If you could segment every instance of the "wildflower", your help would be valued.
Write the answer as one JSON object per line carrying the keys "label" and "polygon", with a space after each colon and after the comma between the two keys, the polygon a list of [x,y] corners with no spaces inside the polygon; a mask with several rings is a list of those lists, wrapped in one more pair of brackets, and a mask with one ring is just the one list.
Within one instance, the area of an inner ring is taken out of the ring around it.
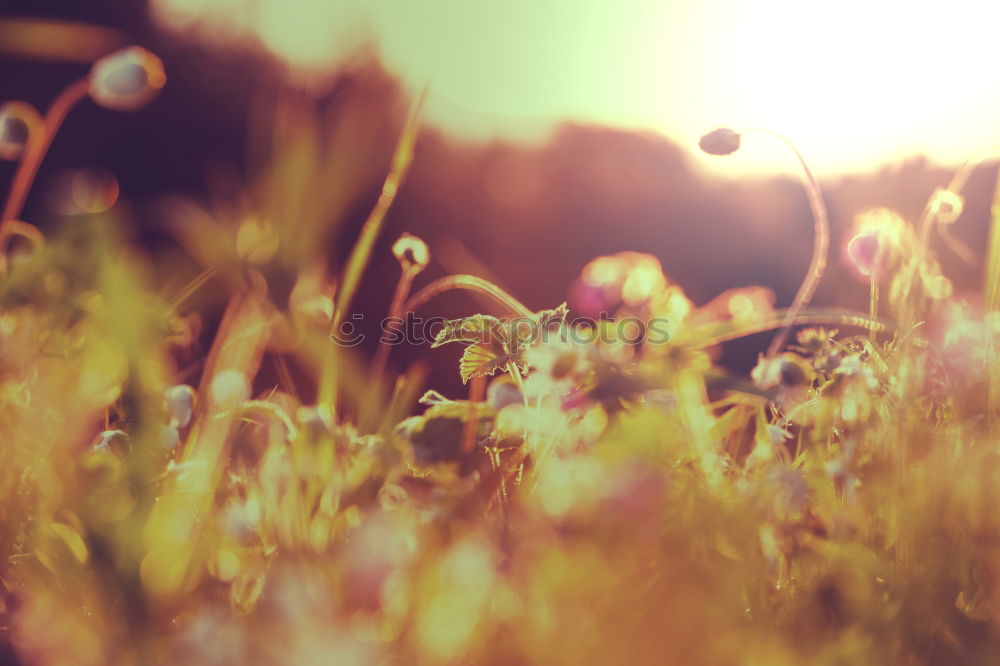
{"label": "wildflower", "polygon": [[429,264],[430,258],[429,250],[425,242],[419,238],[408,233],[403,233],[392,247],[392,252],[402,266],[405,272],[410,270],[421,271]]}
{"label": "wildflower", "polygon": [[726,128],[718,128],[702,136],[699,142],[699,146],[701,150],[710,155],[723,156],[731,154],[738,150],[740,146],[740,134],[732,129]]}
{"label": "wildflower", "polygon": [[38,112],[30,105],[23,102],[13,101],[0,105],[0,160],[16,160],[20,157],[26,146],[33,131],[41,125],[42,121]]}
{"label": "wildflower", "polygon": [[128,111],[135,110],[149,103],[159,92],[166,80],[162,61],[154,54],[139,46],[132,46],[112,53],[98,60],[91,68],[89,92],[93,100],[100,105],[110,109]]}
{"label": "wildflower", "polygon": [[870,277],[877,269],[880,256],[880,245],[878,235],[870,232],[859,234],[853,237],[848,246],[847,250],[849,258],[861,275]]}
{"label": "wildflower", "polygon": [[908,223],[894,211],[887,208],[877,208],[865,212],[857,216],[854,223],[852,239],[847,247],[847,258],[863,276],[870,276],[873,271],[880,273],[887,268],[905,261],[911,253],[917,241],[914,231]]}

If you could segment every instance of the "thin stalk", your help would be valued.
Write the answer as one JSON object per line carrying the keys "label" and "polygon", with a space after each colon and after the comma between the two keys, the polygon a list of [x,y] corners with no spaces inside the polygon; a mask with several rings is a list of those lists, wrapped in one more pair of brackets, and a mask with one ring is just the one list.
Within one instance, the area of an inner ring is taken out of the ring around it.
{"label": "thin stalk", "polygon": [[[401,318],[404,311],[404,303],[409,293],[414,279],[421,271],[420,267],[414,265],[403,269],[395,290],[387,315],[389,321]],[[391,345],[387,343],[383,337],[379,341],[379,345],[372,366],[371,376],[376,384],[380,381],[385,370],[391,349]]]}
{"label": "thin stalk", "polygon": [[[333,313],[329,326],[329,334],[334,337],[342,323],[370,260],[377,239],[383,227],[385,218],[395,199],[412,163],[419,126],[420,111],[424,97],[422,93],[411,109],[395,148],[389,173],[385,178],[379,198],[362,227],[359,237],[350,254],[336,293]],[[320,380],[318,403],[335,407],[337,388],[337,369],[335,365],[334,346],[330,345],[323,363]]]}
{"label": "thin stalk", "polygon": [[525,317],[533,315],[533,312],[501,288],[486,280],[472,275],[460,275],[449,276],[433,281],[408,300],[403,307],[403,312],[412,312],[419,308],[435,297],[448,291],[459,289],[471,291],[487,296],[506,308],[512,314]]}
{"label": "thin stalk", "polygon": [[[377,402],[380,396],[381,385],[392,346],[383,336],[380,338],[370,373],[372,384],[364,406],[363,423],[373,420],[373,414]],[[386,323],[399,319],[403,311],[404,302],[409,293],[413,280],[421,272],[422,267],[415,265],[403,267],[388,311]]]}
{"label": "thin stalk", "polygon": [[[918,241],[916,255],[917,261],[912,264],[905,281],[911,290],[923,258],[927,254],[930,231],[936,218],[935,202],[936,196],[931,196],[926,203],[917,226]],[[979,151],[970,156],[956,171],[946,186],[946,190],[960,195],[973,171],[984,161],[990,157],[997,155],[1000,149],[991,148]],[[908,306],[900,319],[904,325],[912,323],[913,314]],[[951,249],[963,258],[963,252],[954,248]],[[950,240],[945,238],[946,243]]]}
{"label": "thin stalk", "polygon": [[[55,136],[71,109],[89,93],[89,76],[76,81],[63,89],[50,106],[44,117],[41,132],[29,137],[25,152],[18,165],[0,217],[0,254],[5,255],[12,223],[20,216],[29,191],[42,161]],[[0,269],[6,271],[5,262]]]}
{"label": "thin stalk", "polygon": [[794,144],[784,135],[766,128],[752,128],[743,131],[769,134],[785,143],[795,155],[801,165],[803,181],[814,221],[814,243],[812,255],[806,276],[798,290],[781,329],[768,347],[767,356],[774,356],[782,350],[787,342],[792,328],[803,308],[808,304],[815,292],[826,266],[829,247],[829,223],[827,210],[823,201],[819,185],[807,163]]}
{"label": "thin stalk", "polygon": [[522,401],[523,399],[527,405],[527,398],[524,394],[524,386],[520,371],[517,366],[513,361],[509,361],[506,365],[506,370],[511,377],[522,396]]}
{"label": "thin stalk", "polygon": [[[985,160],[1000,153],[1000,148],[991,148],[979,151],[970,156],[955,172],[946,187],[947,191],[960,195],[973,171]],[[935,217],[935,197],[932,196],[925,206],[918,225],[919,252],[925,251],[930,229]]]}
{"label": "thin stalk", "polygon": [[469,406],[468,420],[466,421],[462,439],[461,450],[465,455],[473,451],[479,426],[478,408],[480,403],[484,400],[485,396],[486,385],[485,376],[476,376],[471,379],[468,396]]}
{"label": "thin stalk", "polygon": [[174,298],[171,303],[171,309],[176,312],[181,305],[218,273],[217,267],[208,267],[197,276],[183,289]]}
{"label": "thin stalk", "polygon": [[[873,322],[877,320],[879,293],[879,286],[877,278],[877,271],[873,269],[870,275],[870,290],[869,317]],[[875,328],[869,328],[869,339],[874,344],[877,340],[877,332]]]}
{"label": "thin stalk", "polygon": [[[1000,307],[1000,172],[998,172],[993,198],[991,213],[992,219],[990,228],[986,267],[983,287],[987,312],[996,312]],[[988,392],[989,420],[991,424],[995,424],[1000,410],[1000,364],[995,353],[991,353],[989,357],[992,361],[990,369]]]}

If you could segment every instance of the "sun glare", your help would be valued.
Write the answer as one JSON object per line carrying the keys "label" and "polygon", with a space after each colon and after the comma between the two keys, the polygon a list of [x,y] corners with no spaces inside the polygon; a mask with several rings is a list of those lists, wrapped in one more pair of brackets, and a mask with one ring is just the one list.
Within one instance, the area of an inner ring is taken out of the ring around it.
{"label": "sun glare", "polygon": [[[795,140],[820,172],[873,168],[878,163],[923,153],[937,161],[956,162],[983,145],[1000,143],[993,120],[1000,111],[1000,82],[992,66],[994,21],[983,15],[990,6],[976,0],[957,0],[948,5],[848,0],[816,10],[814,5],[788,0],[707,0],[665,3],[648,0],[557,2],[468,3],[462,0],[331,2],[312,0],[154,0],[155,13],[168,25],[186,30],[200,24],[202,35],[213,36],[216,23],[277,55],[294,73],[322,74],[363,45],[373,43],[385,65],[415,90],[429,83],[428,120],[460,137],[536,139],[562,119],[656,130],[688,146],[713,126],[776,128]],[[753,138],[749,149],[726,161],[726,170],[793,169],[781,147]],[[232,16],[243,16],[235,28]]]}

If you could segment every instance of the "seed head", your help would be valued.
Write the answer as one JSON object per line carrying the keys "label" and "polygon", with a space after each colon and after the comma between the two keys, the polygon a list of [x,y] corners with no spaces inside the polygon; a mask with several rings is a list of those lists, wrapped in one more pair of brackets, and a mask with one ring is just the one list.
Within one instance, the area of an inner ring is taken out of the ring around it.
{"label": "seed head", "polygon": [[404,270],[414,270],[419,273],[429,264],[430,258],[429,250],[425,242],[419,238],[408,233],[404,233],[395,243],[392,248],[392,252],[402,266]]}
{"label": "seed head", "polygon": [[0,160],[17,160],[25,149],[31,134],[42,122],[39,113],[29,104],[17,101],[3,103],[0,107]]}
{"label": "seed head", "polygon": [[706,154],[721,156],[732,154],[740,148],[740,134],[732,129],[726,128],[718,128],[702,136],[699,142],[699,146]]}
{"label": "seed head", "polygon": [[132,46],[112,53],[98,60],[91,68],[89,92],[93,100],[100,105],[110,109],[128,111],[135,110],[150,102],[164,85],[166,80],[162,61],[155,55],[142,47]]}

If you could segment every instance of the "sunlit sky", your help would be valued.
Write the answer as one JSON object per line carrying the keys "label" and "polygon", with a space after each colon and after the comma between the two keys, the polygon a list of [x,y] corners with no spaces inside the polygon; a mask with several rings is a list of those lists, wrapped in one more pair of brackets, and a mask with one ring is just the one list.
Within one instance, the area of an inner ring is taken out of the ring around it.
{"label": "sunlit sky", "polygon": [[[936,162],[957,163],[974,151],[1000,144],[1000,70],[996,37],[1000,24],[1000,4],[979,0],[926,3],[915,0],[840,0],[833,2],[794,0],[514,0],[154,0],[154,11],[169,27],[214,40],[252,41],[272,52],[294,72],[329,73],[340,59],[373,41],[386,67],[415,90],[428,83],[427,121],[461,137],[480,140],[498,137],[520,140],[542,139],[555,123],[566,120],[654,130],[690,148],[704,131],[718,126],[775,128],[792,138],[819,173],[869,169],[922,152]],[[771,139],[748,137],[743,150],[725,161],[725,169],[769,171],[794,167],[785,151]]]}

